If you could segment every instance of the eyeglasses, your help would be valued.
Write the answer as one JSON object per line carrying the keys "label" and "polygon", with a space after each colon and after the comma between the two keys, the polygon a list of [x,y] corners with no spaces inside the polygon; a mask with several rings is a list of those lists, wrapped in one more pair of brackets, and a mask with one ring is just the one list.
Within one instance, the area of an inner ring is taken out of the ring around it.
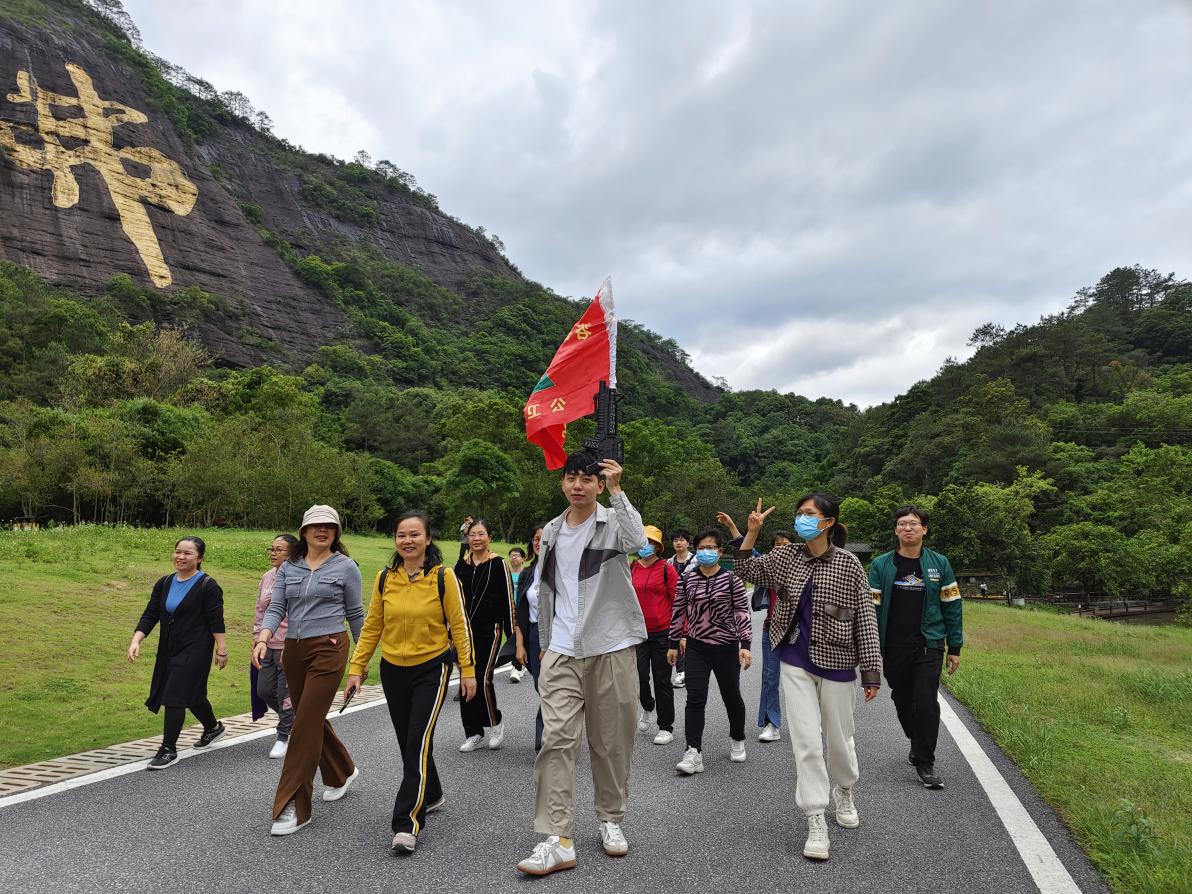
{"label": "eyeglasses", "polygon": [[272,546],[267,548],[266,552],[269,553],[284,552],[288,551],[288,547],[278,547]]}
{"label": "eyeglasses", "polygon": [[896,525],[896,529],[912,529],[916,528],[921,527],[921,523],[918,521],[914,521],[912,522],[901,522]]}

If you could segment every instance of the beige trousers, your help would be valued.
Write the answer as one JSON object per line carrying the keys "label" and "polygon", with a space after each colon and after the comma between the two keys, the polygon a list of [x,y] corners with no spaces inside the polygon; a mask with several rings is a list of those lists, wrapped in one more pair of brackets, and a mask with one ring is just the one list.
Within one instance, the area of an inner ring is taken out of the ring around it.
{"label": "beige trousers", "polygon": [[635,645],[612,653],[585,658],[575,658],[548,651],[543,655],[538,683],[544,728],[542,746],[535,763],[536,796],[534,829],[539,833],[569,837],[574,835],[577,779],[576,763],[580,748],[580,727],[586,727],[594,791],[595,813],[600,821],[621,822],[625,814],[631,760],[635,739],[639,688]]}
{"label": "beige trousers", "polygon": [[807,815],[825,812],[830,800],[830,779],[843,788],[852,788],[860,776],[854,741],[854,714],[856,683],[825,680],[802,669],[783,663],[781,667],[781,688],[784,698],[783,712],[789,723],[797,773],[796,788],[796,805]]}

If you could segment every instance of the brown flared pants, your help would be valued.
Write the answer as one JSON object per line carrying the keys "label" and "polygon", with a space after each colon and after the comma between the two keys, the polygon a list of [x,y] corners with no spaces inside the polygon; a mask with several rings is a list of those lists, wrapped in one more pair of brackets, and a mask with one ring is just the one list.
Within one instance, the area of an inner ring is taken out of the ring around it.
{"label": "brown flared pants", "polygon": [[291,800],[295,800],[298,822],[304,822],[311,816],[314,774],[317,767],[320,772],[324,786],[341,787],[356,769],[353,760],[326,717],[342,679],[349,655],[349,635],[346,630],[339,633],[302,639],[286,639],[282,658],[294,713],[294,721],[273,807],[273,818],[277,818]]}

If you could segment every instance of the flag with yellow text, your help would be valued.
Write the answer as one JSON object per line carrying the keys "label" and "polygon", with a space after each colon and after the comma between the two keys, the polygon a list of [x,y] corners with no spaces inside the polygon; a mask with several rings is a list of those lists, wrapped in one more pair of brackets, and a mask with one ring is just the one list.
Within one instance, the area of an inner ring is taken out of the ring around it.
{"label": "flag with yellow text", "polygon": [[564,446],[567,423],[591,415],[595,408],[595,396],[601,381],[607,381],[612,389],[616,387],[616,319],[610,278],[606,278],[587,310],[570,331],[528,399],[523,410],[527,439],[543,448],[547,469],[559,469],[566,461],[566,452]]}

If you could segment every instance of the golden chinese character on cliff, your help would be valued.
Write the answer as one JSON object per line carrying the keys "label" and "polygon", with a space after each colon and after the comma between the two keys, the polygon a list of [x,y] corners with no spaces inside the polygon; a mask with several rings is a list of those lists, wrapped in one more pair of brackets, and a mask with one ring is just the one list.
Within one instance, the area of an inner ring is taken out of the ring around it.
{"label": "golden chinese character on cliff", "polygon": [[[164,287],[173,281],[143,202],[148,202],[185,217],[194,208],[198,191],[176,162],[150,147],[114,147],[113,130],[121,124],[145,124],[148,116],[125,105],[99,97],[89,75],[76,64],[65,65],[78,94],[76,98],[40,89],[27,71],[17,72],[18,92],[7,94],[11,103],[34,103],[37,111],[37,131],[0,120],[0,145],[19,168],[53,172],[53,204],[62,210],[76,206],[80,190],[72,168],[88,164],[100,174],[119,213],[122,229],[136,248],[155,286]],[[53,108],[82,111],[82,116],[56,117]],[[148,170],[143,177],[129,171]]]}

